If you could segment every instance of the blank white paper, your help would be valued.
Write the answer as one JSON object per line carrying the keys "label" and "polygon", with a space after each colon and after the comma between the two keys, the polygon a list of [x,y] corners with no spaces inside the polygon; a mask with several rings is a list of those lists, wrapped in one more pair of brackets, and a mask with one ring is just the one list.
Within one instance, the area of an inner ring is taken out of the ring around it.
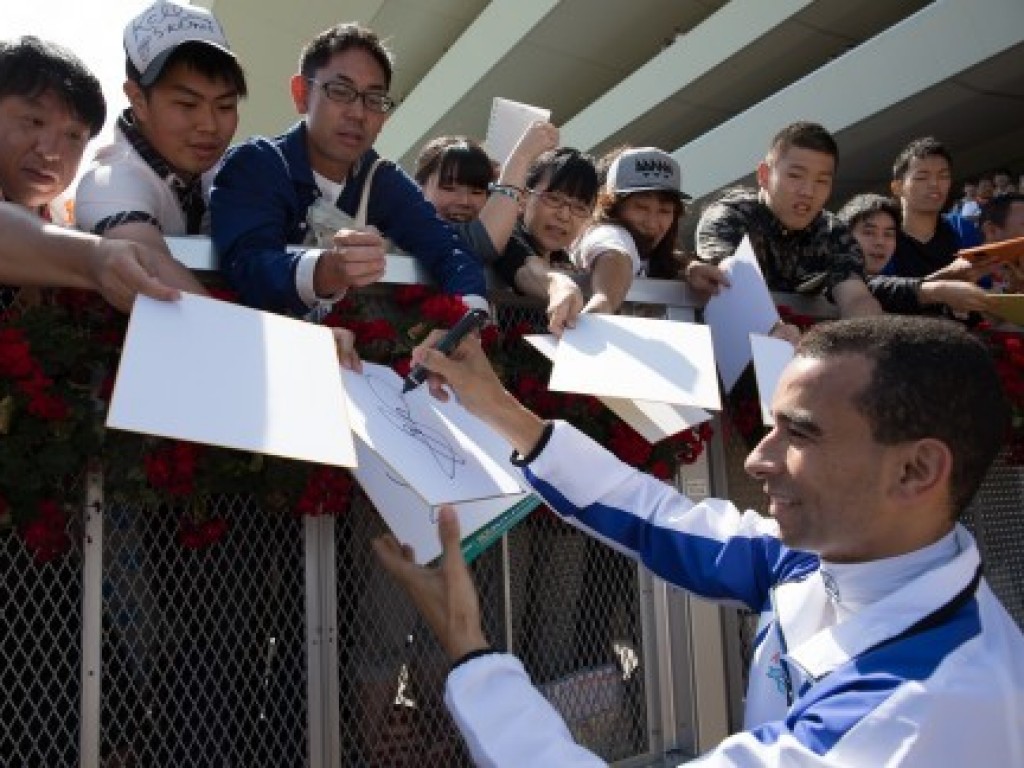
{"label": "blank white paper", "polygon": [[491,158],[503,164],[508,158],[521,137],[532,123],[538,121],[548,121],[550,117],[550,110],[494,96],[485,141],[485,146]]}
{"label": "blank white paper", "polygon": [[333,337],[329,328],[185,292],[177,302],[162,302],[139,295],[132,311],[106,422],[107,427],[338,466],[354,466],[355,452]]}
{"label": "blank white paper", "polygon": [[748,237],[745,236],[733,255],[723,260],[719,266],[728,275],[731,285],[709,299],[704,310],[704,318],[713,336],[715,356],[725,391],[730,392],[745,368],[751,362],[750,334],[767,335],[780,317],[764,279]]}
{"label": "blank white paper", "polygon": [[763,425],[773,426],[772,401],[783,371],[795,355],[795,350],[791,342],[773,337],[751,334],[750,339]]}
{"label": "blank white paper", "polygon": [[[609,397],[598,397],[601,402],[652,444],[712,418],[712,414],[698,407],[673,405],[665,403]],[[551,361],[555,357],[558,340],[554,335],[548,334],[523,336],[527,341]]]}
{"label": "blank white paper", "polygon": [[650,318],[592,314],[579,315],[576,327],[565,330],[557,347],[549,385],[550,390],[577,392],[602,396],[714,409],[721,409],[713,348],[709,328],[698,324]]}

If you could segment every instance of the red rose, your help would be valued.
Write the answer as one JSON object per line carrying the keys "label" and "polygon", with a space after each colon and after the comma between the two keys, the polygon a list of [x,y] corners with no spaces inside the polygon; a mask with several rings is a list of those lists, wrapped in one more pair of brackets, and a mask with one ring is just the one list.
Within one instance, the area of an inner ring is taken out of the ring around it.
{"label": "red rose", "polygon": [[396,360],[392,364],[392,368],[400,377],[405,378],[411,370],[412,365],[410,356],[406,356]]}
{"label": "red rose", "polygon": [[650,465],[649,472],[654,476],[663,480],[667,480],[671,478],[673,474],[672,466],[667,462],[663,460],[659,460]]}
{"label": "red rose", "polygon": [[208,292],[211,297],[223,301],[233,303],[238,303],[240,300],[239,294],[235,291],[225,287],[219,286],[208,287]]}
{"label": "red rose", "polygon": [[66,420],[70,414],[70,409],[66,402],[57,396],[46,394],[40,394],[29,400],[28,407],[28,412],[44,420],[53,421],[57,421]]}
{"label": "red rose", "polygon": [[643,437],[625,423],[619,421],[613,424],[607,447],[622,460],[635,467],[640,467],[649,459],[652,447]]}
{"label": "red rose", "polygon": [[539,378],[531,374],[523,374],[516,380],[515,389],[518,398],[524,401],[528,400],[536,396],[540,392],[544,390],[544,386]]}
{"label": "red rose", "polygon": [[694,462],[702,455],[704,448],[703,443],[692,443],[682,447],[677,454],[677,458],[681,463],[690,464]]}
{"label": "red rose", "polygon": [[397,286],[394,290],[392,296],[395,303],[398,307],[404,308],[408,308],[425,300],[435,292],[429,287],[422,284]]}
{"label": "red rose", "polygon": [[27,342],[20,338],[20,331],[16,334],[7,334],[0,338],[0,374],[12,378],[19,379],[27,377],[36,370],[37,365],[30,353],[30,348]]}
{"label": "red rose", "polygon": [[148,483],[153,487],[159,489],[165,488],[171,478],[171,469],[170,462],[167,457],[163,452],[155,452],[144,455],[144,463],[145,471]]}
{"label": "red rose", "polygon": [[525,321],[520,321],[507,329],[505,333],[507,346],[510,346],[520,341],[524,335],[535,333],[532,325]]}
{"label": "red rose", "polygon": [[226,534],[229,528],[229,523],[225,519],[217,517],[206,520],[199,526],[200,536],[205,546],[209,546],[218,543]]}
{"label": "red rose", "polygon": [[397,333],[395,329],[387,320],[381,319],[377,319],[360,324],[356,332],[358,342],[367,344],[379,341],[393,342],[397,340]]}
{"label": "red rose", "polygon": [[491,324],[484,327],[481,332],[481,344],[485,352],[492,353],[497,347],[501,340],[501,333],[495,325]]}
{"label": "red rose", "polygon": [[26,547],[31,551],[36,562],[41,563],[48,562],[62,555],[70,549],[71,543],[66,531],[66,519],[62,508],[53,500],[44,500],[39,502],[35,519],[23,526],[22,534]]}
{"label": "red rose", "polygon": [[181,546],[188,549],[197,550],[202,549],[205,545],[205,541],[203,536],[199,529],[191,523],[187,524],[183,523],[179,528],[177,536],[178,542]]}
{"label": "red rose", "polygon": [[424,317],[442,327],[449,328],[458,322],[468,309],[461,297],[443,294],[430,297],[424,301],[420,308]]}
{"label": "red rose", "polygon": [[350,502],[353,485],[352,475],[347,471],[331,467],[317,466],[310,472],[306,486],[294,510],[294,514],[316,516],[324,514],[338,515],[347,511]]}

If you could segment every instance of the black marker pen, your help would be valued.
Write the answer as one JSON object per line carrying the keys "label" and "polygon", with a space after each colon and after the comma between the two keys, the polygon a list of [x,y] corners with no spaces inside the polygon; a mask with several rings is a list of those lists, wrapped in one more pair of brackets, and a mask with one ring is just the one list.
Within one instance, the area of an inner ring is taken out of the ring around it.
{"label": "black marker pen", "polygon": [[[446,355],[450,354],[470,332],[481,329],[486,323],[488,318],[487,312],[481,309],[469,309],[460,319],[442,338],[434,348]],[[421,385],[429,374],[429,370],[417,363],[405,378],[403,386],[403,394]]]}

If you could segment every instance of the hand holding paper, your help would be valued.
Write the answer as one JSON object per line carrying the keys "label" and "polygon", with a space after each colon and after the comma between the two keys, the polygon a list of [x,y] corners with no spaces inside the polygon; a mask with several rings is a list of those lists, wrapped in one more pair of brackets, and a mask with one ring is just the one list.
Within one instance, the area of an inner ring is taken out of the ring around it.
{"label": "hand holding paper", "polygon": [[495,160],[502,164],[508,159],[517,143],[531,124],[537,121],[547,121],[551,118],[549,110],[495,96],[492,102],[492,106],[485,143],[489,155]]}
{"label": "hand holding paper", "polygon": [[731,283],[731,287],[710,299],[705,308],[705,320],[711,331],[716,358],[725,391],[731,392],[745,367],[751,362],[750,333],[767,335],[780,318],[764,279],[748,237],[745,237],[732,256],[722,261],[720,265]]}
{"label": "hand holding paper", "polygon": [[334,338],[329,328],[185,292],[179,301],[171,303],[138,297],[131,315],[107,419],[108,427],[333,465],[353,466],[356,454],[345,408]]}

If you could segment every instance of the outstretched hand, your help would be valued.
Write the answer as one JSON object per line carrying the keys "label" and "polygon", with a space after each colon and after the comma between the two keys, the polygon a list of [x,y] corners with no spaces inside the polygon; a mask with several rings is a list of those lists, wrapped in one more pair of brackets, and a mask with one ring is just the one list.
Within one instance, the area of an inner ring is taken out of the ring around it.
{"label": "outstretched hand", "polygon": [[470,573],[461,551],[461,535],[455,508],[449,505],[440,507],[438,532],[443,548],[441,563],[435,567],[420,566],[415,563],[413,550],[389,534],[377,538],[371,543],[382,566],[401,587],[431,628],[448,657],[454,662],[471,652],[488,648],[481,624],[479,598]]}
{"label": "outstretched hand", "polygon": [[160,274],[160,263],[162,255],[142,245],[126,240],[100,239],[95,246],[95,258],[91,261],[92,279],[98,291],[111,305],[124,312],[130,312],[136,295],[141,293],[157,300],[173,300],[179,298],[181,292],[162,281]]}
{"label": "outstretched hand", "polygon": [[362,372],[362,362],[355,347],[356,337],[354,333],[349,329],[337,327],[332,327],[331,331],[334,338],[335,345],[340,365],[344,368],[358,373]]}

